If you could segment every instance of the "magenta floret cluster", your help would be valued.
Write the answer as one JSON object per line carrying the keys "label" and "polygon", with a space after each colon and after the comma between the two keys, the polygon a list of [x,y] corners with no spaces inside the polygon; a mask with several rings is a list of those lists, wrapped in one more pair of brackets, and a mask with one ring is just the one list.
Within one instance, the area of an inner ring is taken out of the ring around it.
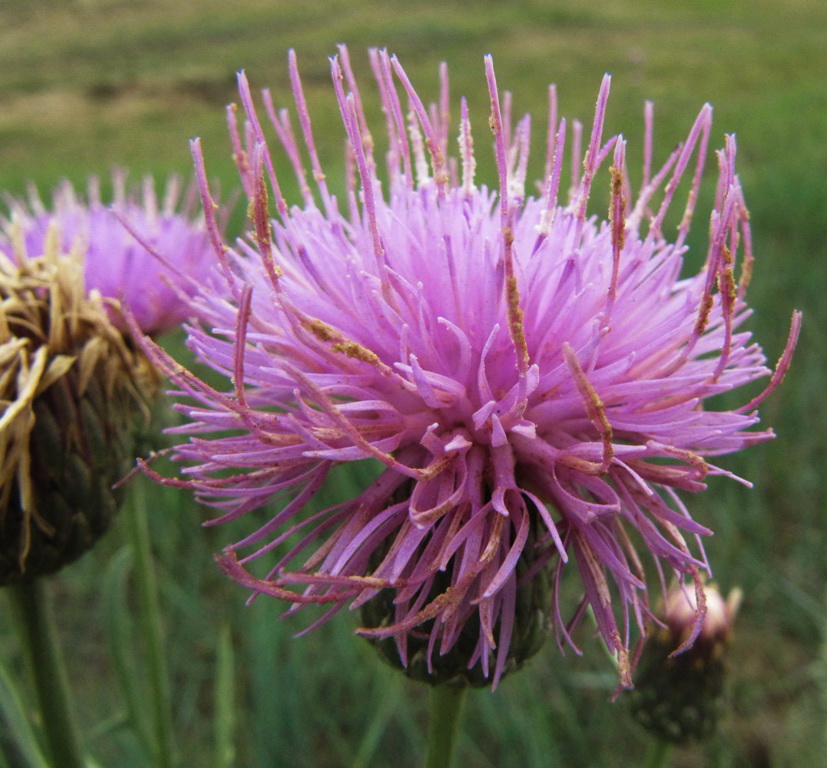
{"label": "magenta floret cluster", "polygon": [[[664,587],[673,575],[699,585],[708,566],[700,539],[711,531],[691,517],[679,493],[704,491],[708,476],[732,475],[709,460],[772,438],[771,430],[756,431],[758,403],[777,386],[789,365],[801,318],[795,313],[787,346],[773,374],[747,329],[746,290],[753,264],[748,215],[735,167],[736,144],[730,136],[717,154],[718,180],[704,265],[697,274],[683,275],[686,240],[707,158],[712,108],[704,105],[687,137],[659,166],[653,166],[651,105],[645,111],[644,167],[634,195],[622,136],[603,137],[610,79],[602,81],[590,135],[558,118],[555,93],[551,88],[545,173],[535,193],[526,190],[530,122],[527,117],[512,125],[509,99],[500,99],[491,58],[484,60],[498,178],[492,188],[478,182],[468,105],[461,100],[456,157],[452,156],[448,79],[443,68],[439,102],[426,107],[395,57],[372,50],[371,60],[387,125],[381,153],[371,135],[345,48],[330,64],[346,138],[347,185],[342,196],[333,195],[320,165],[295,58],[288,63],[299,126],[263,92],[264,113],[282,148],[272,154],[245,76],[239,76],[244,123],[229,110],[233,148],[250,208],[251,234],[228,246],[219,235],[198,141],[193,146],[208,226],[227,288],[202,291],[195,301],[203,323],[189,330],[189,342],[201,360],[233,381],[225,392],[214,389],[155,348],[149,350],[177,385],[186,439],[175,450],[182,477],[163,482],[194,488],[200,500],[219,511],[213,523],[231,522],[267,505],[271,517],[218,558],[225,572],[253,591],[293,603],[324,606],[321,622],[344,606],[359,607],[391,589],[394,614],[382,625],[359,629],[365,637],[393,639],[405,664],[410,636],[425,637],[431,658],[449,652],[471,620],[480,628],[469,663],[497,682],[508,658],[521,582],[543,572],[553,583],[547,611],[559,644],[576,648],[573,631],[588,613],[619,664],[621,684],[630,685],[633,628],[648,620],[647,571]],[[381,467],[375,480],[351,500],[321,509],[310,505],[335,466],[368,460]],[[733,410],[710,408],[709,399],[769,376],[766,390]],[[283,161],[294,170],[304,203],[290,208],[283,198],[277,168]],[[591,216],[588,203],[595,182],[608,191],[609,217]],[[674,204],[682,214],[674,240],[664,236],[664,218]],[[560,585],[579,578],[582,600],[567,606]]]}
{"label": "magenta floret cluster", "polygon": [[[147,178],[139,189],[130,189],[124,172],[116,171],[112,175],[113,197],[111,202],[103,202],[98,177],[90,178],[86,195],[79,195],[68,181],[56,188],[47,206],[33,190],[28,200],[14,199],[9,200],[10,217],[3,224],[0,236],[0,250],[12,256],[12,237],[22,237],[22,250],[30,259],[43,255],[48,237],[57,237],[60,252],[76,254],[83,262],[85,290],[122,303],[132,313],[143,333],[156,335],[177,327],[190,315],[190,299],[213,270],[215,258],[203,219],[196,211],[198,196],[193,188],[186,194],[179,178],[173,177],[168,181],[163,198],[159,201],[153,179]],[[119,313],[113,313],[113,319],[120,324]]]}

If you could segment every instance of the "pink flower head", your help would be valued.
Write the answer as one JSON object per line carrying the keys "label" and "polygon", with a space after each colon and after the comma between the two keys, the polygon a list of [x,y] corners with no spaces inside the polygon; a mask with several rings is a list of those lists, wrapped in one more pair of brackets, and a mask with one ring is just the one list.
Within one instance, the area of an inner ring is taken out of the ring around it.
{"label": "pink flower head", "polygon": [[[51,230],[58,237],[61,251],[77,253],[83,262],[86,293],[97,291],[104,297],[123,301],[135,317],[142,331],[153,335],[175,328],[190,314],[188,297],[195,293],[197,285],[214,263],[214,256],[203,220],[192,215],[195,199],[188,200],[180,209],[181,184],[174,176],[168,183],[163,203],[159,206],[153,182],[147,177],[140,195],[126,190],[125,175],[117,171],[113,176],[114,198],[111,207],[101,202],[97,177],[89,180],[88,201],[79,198],[71,184],[65,182],[54,191],[52,209],[48,211],[35,193],[27,203],[12,199],[9,206],[22,232],[22,246],[30,259],[43,255]],[[0,250],[10,255],[14,227],[7,221],[4,235],[0,237]]]}
{"label": "pink flower head", "polygon": [[[703,491],[708,475],[732,475],[707,460],[770,439],[772,431],[750,431],[758,422],[756,407],[779,383],[789,364],[801,320],[796,312],[787,346],[765,392],[734,410],[713,410],[707,400],[770,374],[761,349],[741,327],[750,314],[745,298],[752,261],[748,217],[735,167],[735,138],[718,153],[719,177],[705,265],[698,275],[681,277],[685,240],[698,193],[711,125],[711,107],[704,105],[686,140],[652,173],[652,110],[647,108],[644,176],[634,197],[622,138],[602,136],[610,79],[604,79],[585,153],[578,124],[568,134],[551,92],[546,172],[536,196],[525,191],[530,119],[511,125],[509,99],[500,100],[491,58],[484,60],[498,181],[493,189],[477,183],[468,105],[462,100],[457,160],[449,155],[449,92],[444,68],[439,104],[425,106],[396,58],[375,50],[370,55],[387,124],[385,183],[347,56],[343,47],[330,68],[347,139],[347,194],[335,198],[320,167],[294,55],[289,59],[300,134],[311,162],[313,190],[286,110],[276,111],[266,90],[263,105],[285,154],[271,154],[244,75],[238,79],[247,124],[240,131],[230,110],[234,150],[250,205],[253,233],[230,248],[217,236],[199,142],[192,143],[205,208],[231,301],[205,290],[197,300],[206,327],[190,329],[190,343],[202,360],[234,381],[229,391],[218,392],[155,349],[150,352],[194,404],[178,406],[191,422],[178,430],[190,438],[176,448],[184,479],[163,482],[190,487],[227,522],[273,503],[272,518],[218,558],[225,572],[254,592],[301,605],[327,606],[321,622],[341,608],[392,597],[390,618],[357,633],[378,640],[393,640],[404,665],[413,639],[426,644],[429,666],[456,648],[463,631],[475,631],[466,666],[500,679],[517,629],[520,585],[542,574],[553,584],[546,608],[560,644],[575,647],[572,631],[591,608],[599,633],[618,660],[622,685],[629,686],[631,629],[649,619],[645,570],[653,565],[665,586],[664,570],[701,585],[699,572],[709,570],[699,538],[711,532],[690,516],[678,493]],[[315,512],[308,508],[336,465],[377,461],[379,476],[355,498]],[[688,197],[675,242],[662,234],[664,217],[685,174]],[[287,207],[275,167],[283,156],[294,167],[304,206]],[[594,180],[611,191],[608,221],[588,215],[587,205]],[[569,201],[559,198],[566,138],[574,146]],[[579,574],[581,601],[568,607],[561,586]],[[268,185],[275,198],[276,218],[268,212]],[[259,560],[268,565],[258,576],[247,570]]]}

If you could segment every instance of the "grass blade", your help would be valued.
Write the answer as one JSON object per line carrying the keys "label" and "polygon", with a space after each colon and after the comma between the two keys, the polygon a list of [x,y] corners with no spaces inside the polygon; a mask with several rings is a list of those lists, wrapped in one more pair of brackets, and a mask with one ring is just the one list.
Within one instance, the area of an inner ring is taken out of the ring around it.
{"label": "grass blade", "polygon": [[108,638],[110,655],[125,703],[129,722],[148,758],[153,752],[153,743],[150,724],[146,714],[148,710],[145,692],[141,684],[142,677],[135,674],[135,663],[136,651],[132,642],[134,631],[127,604],[127,582],[132,566],[132,554],[126,546],[116,554],[108,567],[103,596],[104,604],[104,613]]}
{"label": "grass blade", "polygon": [[146,652],[152,717],[154,757],[157,768],[172,768],[175,764],[173,737],[174,732],[162,617],[159,602],[155,567],[149,534],[144,491],[144,478],[138,477],[131,485],[129,494],[123,510],[127,525],[127,532],[135,563],[135,574],[139,622],[139,633]]}
{"label": "grass blade", "polygon": [[36,735],[26,716],[22,701],[12,681],[7,674],[4,668],[0,666],[0,766],[7,766],[17,768],[50,768],[49,764],[42,752]]}

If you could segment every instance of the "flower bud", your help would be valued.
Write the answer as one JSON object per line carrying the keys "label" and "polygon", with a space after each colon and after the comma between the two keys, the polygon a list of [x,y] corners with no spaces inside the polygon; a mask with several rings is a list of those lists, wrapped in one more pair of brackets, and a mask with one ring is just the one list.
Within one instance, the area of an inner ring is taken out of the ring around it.
{"label": "flower bud", "polygon": [[[733,590],[726,601],[714,585],[704,585],[705,608],[698,609],[695,592],[682,586],[670,591],[660,612],[658,625],[651,625],[635,677],[636,687],[630,694],[633,717],[644,727],[665,741],[683,743],[705,739],[714,732],[720,715],[724,686],[726,653],[731,642],[734,618],[741,600],[741,590]],[[697,632],[693,643],[691,637]]]}

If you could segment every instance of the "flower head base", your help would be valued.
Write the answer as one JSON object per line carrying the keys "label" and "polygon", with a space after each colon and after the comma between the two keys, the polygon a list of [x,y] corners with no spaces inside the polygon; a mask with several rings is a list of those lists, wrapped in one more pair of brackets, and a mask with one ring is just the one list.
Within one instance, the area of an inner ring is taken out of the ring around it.
{"label": "flower head base", "polygon": [[[507,669],[525,586],[537,577],[552,582],[545,611],[560,644],[576,647],[572,631],[591,607],[599,633],[618,658],[622,685],[631,685],[629,654],[632,627],[647,620],[645,562],[696,581],[707,566],[699,538],[710,531],[690,517],[676,492],[704,490],[707,475],[729,475],[706,460],[771,438],[771,431],[753,432],[757,404],[777,386],[788,366],[800,322],[795,314],[790,341],[765,393],[733,411],[706,409],[707,399],[770,374],[761,350],[740,327],[749,315],[745,295],[752,260],[747,213],[734,167],[734,138],[718,154],[720,173],[706,264],[698,276],[680,277],[684,244],[696,201],[710,131],[711,109],[704,106],[686,140],[652,174],[651,110],[647,110],[646,165],[639,195],[632,197],[623,138],[602,139],[610,79],[603,80],[590,139],[568,203],[558,202],[567,132],[552,95],[547,170],[538,198],[525,194],[529,120],[513,125],[502,107],[490,57],[486,69],[499,183],[495,191],[476,184],[471,127],[464,99],[459,120],[459,159],[449,157],[448,79],[443,69],[440,104],[426,108],[397,60],[378,50],[370,54],[387,122],[387,192],[377,174],[378,161],[345,49],[332,62],[333,83],[348,140],[348,187],[342,202],[331,193],[318,160],[295,59],[290,55],[291,82],[316,190],[309,185],[287,111],[277,112],[265,91],[266,113],[296,173],[305,205],[289,208],[244,75],[239,86],[247,122],[242,132],[229,112],[236,157],[250,205],[253,235],[228,249],[217,235],[199,144],[193,146],[205,210],[232,301],[206,291],[196,299],[205,324],[216,330],[190,329],[190,343],[203,360],[235,382],[227,393],[214,390],[148,344],[147,348],[194,404],[178,406],[192,421],[179,431],[192,437],[176,449],[184,479],[164,481],[194,488],[201,500],[222,512],[214,522],[233,520],[269,503],[279,504],[271,520],[220,556],[220,567],[255,593],[326,609],[321,622],[345,605],[356,608],[382,600],[381,618],[358,632],[377,641],[392,640],[403,666],[410,662],[412,645],[434,675],[438,659],[463,646],[459,667],[496,682]],[[382,471],[356,498],[319,511],[309,505],[335,465],[369,459]],[[661,226],[683,175],[689,173],[689,196],[675,243],[666,241]],[[607,223],[587,216],[592,183],[608,161],[611,208]],[[562,591],[573,572],[579,572],[583,597],[567,617]],[[256,576],[247,569],[257,561],[270,561],[269,571]],[[573,155],[580,161],[580,130],[575,126]],[[268,183],[275,197],[276,219],[268,211]]]}
{"label": "flower head base", "polygon": [[76,256],[61,254],[55,237],[48,238],[41,256],[29,258],[18,248],[12,260],[0,252],[0,394],[5,406],[0,422],[0,585],[30,581],[70,563],[90,548],[108,527],[118,506],[119,495],[110,488],[127,472],[133,452],[131,436],[134,422],[148,413],[147,403],[159,389],[160,379],[149,361],[113,324],[100,296],[85,296],[82,263]]}
{"label": "flower head base", "polygon": [[[80,199],[68,181],[56,189],[51,210],[47,210],[34,192],[28,204],[18,200],[11,200],[12,215],[23,232],[22,246],[30,259],[42,255],[51,229],[57,230],[60,249],[64,252],[77,252],[84,260],[84,284],[87,292],[97,291],[106,298],[124,301],[145,333],[156,335],[176,327],[189,315],[189,299],[213,262],[213,255],[204,223],[191,214],[196,200],[191,193],[180,209],[181,181],[174,177],[168,183],[163,203],[159,206],[152,178],[145,179],[141,194],[127,191],[125,174],[116,171],[113,175],[114,197],[111,207],[101,202],[97,177],[89,180],[88,200]],[[5,238],[0,238],[0,250],[11,256],[11,223],[6,221]],[[111,314],[117,324],[123,324],[117,312]]]}

